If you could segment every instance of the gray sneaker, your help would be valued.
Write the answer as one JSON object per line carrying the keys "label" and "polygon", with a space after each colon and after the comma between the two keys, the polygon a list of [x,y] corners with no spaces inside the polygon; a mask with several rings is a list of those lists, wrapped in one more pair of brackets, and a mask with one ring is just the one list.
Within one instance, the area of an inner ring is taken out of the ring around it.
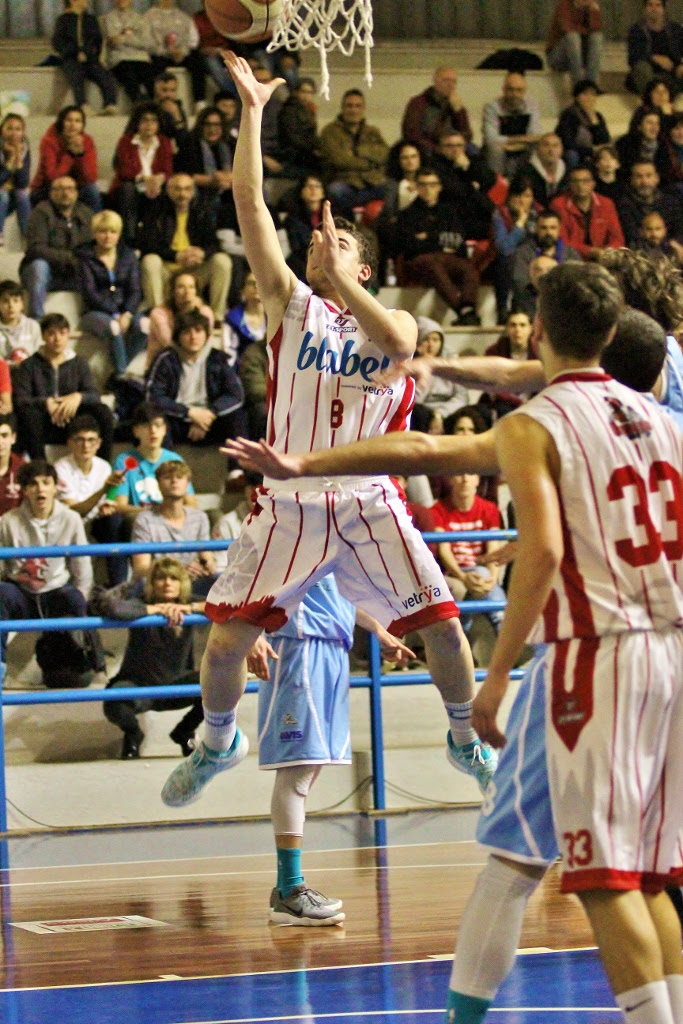
{"label": "gray sneaker", "polygon": [[232,746],[227,752],[218,752],[208,749],[202,741],[192,753],[171,773],[162,790],[161,799],[167,806],[174,807],[184,806],[197,800],[206,784],[217,774],[235,766],[247,756],[249,748],[248,738],[238,727]]}
{"label": "gray sneaker", "polygon": [[272,923],[285,926],[326,926],[340,924],[345,920],[345,915],[340,909],[343,903],[338,900],[330,900],[319,892],[301,883],[286,898],[282,897],[277,889],[273,889],[270,900],[269,919]]}
{"label": "gray sneaker", "polygon": [[498,763],[498,753],[487,744],[478,739],[472,743],[464,745],[455,744],[449,731],[447,735],[447,758],[450,764],[458,770],[475,778],[483,794],[485,794],[489,783],[493,777]]}

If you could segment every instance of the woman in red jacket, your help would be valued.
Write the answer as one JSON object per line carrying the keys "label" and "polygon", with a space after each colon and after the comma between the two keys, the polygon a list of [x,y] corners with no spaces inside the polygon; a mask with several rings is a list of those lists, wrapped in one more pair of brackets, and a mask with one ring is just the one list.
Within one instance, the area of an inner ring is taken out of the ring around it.
{"label": "woman in red jacket", "polygon": [[95,212],[102,210],[102,198],[97,185],[97,153],[93,138],[84,131],[86,120],[82,108],[73,104],[62,109],[40,142],[38,166],[31,185],[30,199],[33,206],[49,197],[50,186],[55,179],[67,175],[75,179],[79,189],[79,200],[87,205]]}
{"label": "woman in red jacket", "polygon": [[124,133],[117,144],[114,160],[115,174],[108,197],[112,206],[120,213],[124,222],[124,240],[132,245],[141,211],[141,203],[158,198],[163,190],[166,182],[173,172],[173,155],[171,139],[160,133],[159,109],[154,102],[142,102],[135,107]]}

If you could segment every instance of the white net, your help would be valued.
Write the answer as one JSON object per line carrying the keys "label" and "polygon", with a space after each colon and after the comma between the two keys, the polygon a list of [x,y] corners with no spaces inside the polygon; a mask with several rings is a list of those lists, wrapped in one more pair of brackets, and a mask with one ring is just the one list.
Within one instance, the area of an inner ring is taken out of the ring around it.
{"label": "white net", "polygon": [[329,100],[329,73],[327,53],[337,50],[349,57],[357,46],[365,49],[365,81],[369,87],[372,83],[371,63],[372,33],[373,27],[372,0],[283,0],[282,10],[276,21],[272,39],[268,46],[269,51],[283,47],[289,50],[317,49],[320,55],[321,77],[320,94]]}

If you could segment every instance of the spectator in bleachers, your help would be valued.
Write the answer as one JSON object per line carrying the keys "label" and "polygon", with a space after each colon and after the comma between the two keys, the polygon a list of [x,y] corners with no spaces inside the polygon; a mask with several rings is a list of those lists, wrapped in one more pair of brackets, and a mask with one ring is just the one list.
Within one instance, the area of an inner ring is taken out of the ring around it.
{"label": "spectator in bleachers", "polygon": [[442,202],[440,196],[442,187],[438,173],[424,167],[417,174],[417,199],[397,216],[396,233],[397,251],[403,256],[403,272],[408,281],[436,289],[437,293],[456,314],[456,322],[462,326],[477,325],[481,322],[475,310],[479,276],[468,256],[463,224],[459,211],[454,205]]}
{"label": "spectator in bleachers", "polygon": [[233,147],[227,133],[227,121],[217,106],[208,106],[201,111],[189,136],[175,157],[174,166],[176,172],[190,175],[195,183],[198,200],[213,210],[219,227],[224,220],[236,224],[236,215],[232,193],[232,165]]}
{"label": "spectator in bleachers", "polygon": [[115,211],[106,210],[94,215],[92,222],[93,240],[76,250],[79,262],[77,279],[84,310],[80,323],[81,331],[93,336],[106,344],[116,375],[124,375],[130,361],[145,348],[147,338],[141,326],[141,314],[137,312],[141,301],[140,270],[134,250],[121,242],[122,219]]}
{"label": "spectator in bleachers", "polygon": [[563,146],[560,137],[553,132],[543,134],[536,145],[529,161],[520,167],[519,175],[528,178],[532,187],[535,201],[542,207],[547,207],[554,197],[565,190],[567,183],[567,166],[562,157],[563,153]]}
{"label": "spectator in bleachers", "polygon": [[51,186],[58,179],[68,176],[76,182],[79,201],[89,206],[94,213],[102,209],[102,198],[97,185],[97,154],[93,137],[84,131],[86,122],[83,110],[78,106],[67,106],[61,110],[55,121],[48,129],[39,144],[39,160],[31,185],[30,199],[33,206],[46,199],[51,193]]}
{"label": "spectator in bleachers", "polygon": [[661,137],[661,116],[656,110],[641,107],[632,118],[628,133],[620,137],[615,144],[621,167],[620,172],[621,176],[625,181],[629,180],[632,166],[639,161],[652,161],[656,166],[660,166],[666,159],[666,149]]}
{"label": "spectator in bleachers", "polygon": [[683,193],[683,113],[679,113],[673,115],[663,135],[663,153],[660,162],[660,171],[662,187],[680,197]]}
{"label": "spectator in bleachers", "polygon": [[179,268],[171,276],[169,283],[169,298],[167,303],[153,308],[150,312],[146,359],[146,369],[150,366],[157,354],[163,349],[172,345],[176,316],[196,308],[208,319],[213,332],[214,321],[212,309],[203,302],[199,293],[196,277],[192,271]]}
{"label": "spectator in bleachers", "polygon": [[218,32],[206,13],[204,4],[201,9],[195,12],[192,16],[199,39],[199,50],[205,66],[205,72],[214,82],[218,91],[229,90],[234,90],[234,85],[230,76],[220,52],[226,48],[226,38]]}
{"label": "spectator in bleachers", "polygon": [[[135,519],[131,538],[134,543],[163,543],[187,541],[202,541],[210,539],[210,526],[207,514],[199,509],[186,504],[185,500],[192,474],[189,466],[183,461],[168,461],[158,466],[155,473],[162,498],[161,502],[143,509]],[[213,551],[199,551],[178,552],[175,556],[186,568],[192,580],[192,597],[205,597],[216,578],[215,562]],[[145,575],[154,561],[163,556],[146,553],[132,554],[132,565],[135,576]]]}
{"label": "spectator in bleachers", "polygon": [[134,109],[123,134],[117,143],[113,164],[115,174],[108,193],[109,204],[119,213],[123,221],[125,241],[130,245],[134,241],[142,209],[147,201],[158,198],[173,172],[173,150],[171,140],[160,132],[160,112],[156,103],[150,101],[138,104]]}
{"label": "spectator in bleachers", "polygon": [[[507,317],[504,331],[496,342],[486,348],[485,352],[486,356],[525,361],[537,358],[532,342],[533,318],[526,310],[517,308],[513,306]],[[494,422],[522,404],[531,395],[523,395],[500,391],[487,391],[480,396],[478,406],[483,410],[488,422]]]}
{"label": "spectator in bleachers", "polygon": [[516,249],[512,258],[511,274],[512,288],[512,307],[525,311],[531,318],[535,314],[537,294],[531,280],[531,264],[540,256],[550,257],[557,263],[581,259],[579,252],[564,242],[560,235],[560,217],[556,210],[545,209],[540,211],[532,230]]}
{"label": "spectator in bleachers", "polygon": [[[183,615],[203,611],[204,603],[191,601],[191,580],[185,567],[175,558],[167,556],[155,562],[148,576],[132,580],[108,591],[97,590],[90,605],[92,613],[122,620],[130,620],[153,614],[164,615],[168,621],[168,625],[140,627],[130,630],[122,664],[116,676],[108,683],[108,687],[184,685],[198,685],[200,673],[193,668],[193,628],[183,624]],[[182,697],[170,699],[148,699],[103,702],[105,716],[124,733],[120,759],[136,759],[140,757],[140,748],[144,735],[138,723],[137,715],[149,710],[172,710],[190,705],[190,709],[170,733],[170,738],[181,747],[183,756],[190,755],[195,731],[204,718],[200,697]]]}
{"label": "spectator in bleachers", "polygon": [[632,165],[628,184],[617,208],[627,245],[632,248],[639,242],[642,219],[649,213],[658,212],[665,221],[670,238],[678,243],[683,242],[683,216],[679,197],[659,189],[660,179],[654,163],[649,160],[639,160]]}
{"label": "spectator in bleachers", "polygon": [[[130,539],[129,530],[124,536],[121,531],[123,519],[114,502],[108,498],[108,492],[122,483],[125,474],[121,471],[113,472],[109,463],[97,454],[101,446],[100,424],[92,415],[77,415],[68,425],[66,442],[70,454],[59,459],[55,464],[57,475],[59,500],[80,515],[93,541],[100,543],[114,543]],[[127,578],[128,564],[126,556],[107,556],[105,560],[109,585],[113,587]]]}
{"label": "spectator in bleachers", "polygon": [[[132,516],[137,514],[144,507],[161,502],[162,498],[155,474],[157,467],[164,462],[173,460],[181,461],[181,455],[162,447],[168,428],[163,410],[151,402],[143,402],[135,408],[133,415],[132,430],[136,446],[118,455],[114,461],[114,471],[125,471],[124,479],[113,496],[118,509]],[[190,481],[185,503],[196,507],[193,486]]]}
{"label": "spectator in bleachers", "polygon": [[497,317],[499,323],[505,323],[510,295],[513,283],[513,261],[516,251],[532,234],[535,227],[538,211],[530,178],[520,173],[510,184],[505,202],[496,208],[493,215],[493,234],[496,251],[496,257],[491,267],[491,271],[496,295]]}
{"label": "spectator in bleachers", "polygon": [[262,338],[253,341],[246,346],[238,365],[238,371],[245,397],[245,408],[248,419],[249,436],[253,441],[266,437],[267,411],[268,370],[267,339],[265,333]]}
{"label": "spectator in bleachers", "polygon": [[285,176],[302,178],[311,173],[319,175],[321,171],[320,149],[317,124],[317,109],[315,101],[316,89],[314,79],[302,76],[298,81],[296,87],[280,109],[278,116],[278,146],[282,159]]}
{"label": "spectator in bleachers", "polygon": [[428,155],[437,151],[441,139],[445,134],[456,132],[463,135],[467,143],[471,143],[472,133],[467,112],[457,91],[458,74],[455,68],[446,66],[436,68],[434,72],[432,84],[420,94],[410,99],[405,109],[402,122],[402,137],[421,149]]}
{"label": "spectator in bleachers", "polygon": [[395,218],[398,212],[406,208],[417,196],[417,188],[416,183],[417,173],[424,162],[423,155],[419,147],[412,143],[402,140],[390,148],[386,168],[387,178],[382,215]]}
{"label": "spectator in bleachers", "polygon": [[246,274],[240,295],[240,302],[229,310],[225,319],[223,338],[223,349],[228,354],[230,365],[233,366],[238,362],[247,346],[255,341],[261,341],[265,338],[267,325],[264,307],[259,292],[255,276],[250,270]]}
{"label": "spectator in bleachers", "polygon": [[214,94],[213,103],[219,109],[226,119],[227,127],[227,135],[234,150],[239,129],[240,107],[238,100],[235,94],[228,90],[220,90]]}
{"label": "spectator in bleachers", "polygon": [[575,84],[573,91],[574,102],[562,111],[555,131],[563,144],[565,160],[570,168],[591,159],[596,146],[611,143],[610,134],[604,117],[596,108],[599,91],[595,82],[589,79],[583,79]]}
{"label": "spectator in bleachers", "polygon": [[27,138],[25,121],[19,114],[9,113],[0,121],[0,247],[4,245],[4,227],[7,216],[12,212],[16,212],[21,235],[25,237],[27,224],[31,208],[29,193],[30,167],[30,152]]}
{"label": "spectator in bleachers", "polygon": [[76,354],[70,344],[70,326],[66,317],[59,313],[51,313],[41,319],[42,345],[38,351],[13,368],[13,392],[18,424],[19,448],[27,453],[31,459],[45,459],[45,444],[60,444],[65,442],[69,424],[77,414],[91,414],[98,422],[102,439],[102,456],[108,460],[111,454],[113,435],[113,418],[110,409],[102,403],[89,366],[85,358]]}
{"label": "spectator in bleachers", "polygon": [[150,55],[150,41],[147,29],[147,23],[141,14],[132,7],[133,0],[113,0],[113,8],[99,18],[103,33],[107,64],[130,100],[134,104],[145,98],[152,99],[154,84],[154,72]]}
{"label": "spectator in bleachers", "polygon": [[641,251],[651,259],[668,258],[681,265],[683,261],[683,247],[680,243],[668,238],[667,226],[661,214],[652,211],[644,217],[641,224],[639,240],[631,247]]}
{"label": "spectator in bleachers", "polygon": [[527,96],[527,81],[522,73],[510,72],[505,76],[501,97],[486,104],[483,109],[483,142],[486,159],[492,169],[497,173],[512,177],[519,165],[528,159],[532,147],[538,140],[541,130],[538,108],[534,100]]}
{"label": "spectator in bleachers", "polygon": [[[457,384],[433,375],[426,389],[418,391],[411,421],[413,429],[433,434],[444,434],[444,420],[469,402],[467,389]],[[427,317],[417,316],[418,334],[416,353],[418,357],[438,358],[442,355],[444,344],[444,330],[438,322]]]}
{"label": "spectator in bleachers", "polygon": [[341,105],[341,111],[337,118],[321,130],[320,143],[324,173],[327,180],[327,190],[335,211],[353,221],[353,208],[384,197],[386,178],[385,168],[389,150],[378,128],[367,124],[365,117],[365,97],[359,89],[350,89],[343,94]]}
{"label": "spectator in bleachers", "polygon": [[146,204],[139,226],[136,247],[141,251],[141,263],[143,296],[147,308],[163,305],[168,279],[175,269],[183,268],[193,273],[201,289],[208,286],[210,303],[216,322],[222,322],[225,315],[232,271],[232,261],[227,253],[219,251],[212,211],[197,200],[195,184],[189,175],[176,173],[167,182],[165,191],[159,198]]}
{"label": "spectator in bleachers", "polygon": [[562,240],[579,252],[584,259],[593,253],[596,249],[606,248],[619,248],[625,245],[624,236],[616,209],[611,200],[595,192],[595,178],[592,170],[586,166],[578,166],[570,171],[568,192],[554,199],[550,207],[558,212],[560,219]]}
{"label": "spectator in bleachers", "polygon": [[238,376],[230,366],[227,354],[211,345],[209,320],[196,309],[177,316],[174,328],[172,346],[161,351],[152,364],[146,377],[148,399],[162,409],[167,419],[174,443],[219,444],[228,437],[236,437],[245,433],[247,421],[244,409],[244,392]]}
{"label": "spectator in bleachers", "polygon": [[284,225],[291,251],[286,263],[300,279],[305,279],[308,250],[313,230],[320,228],[322,221],[322,208],[326,195],[322,181],[318,175],[309,174],[295,190],[295,197],[283,196],[281,204],[286,214]]}
{"label": "spectator in bleachers", "polygon": [[188,119],[181,99],[179,95],[179,87],[177,78],[170,69],[162,72],[155,77],[153,99],[160,109],[160,132],[171,140],[174,146],[174,152],[177,152],[186,139],[189,128]]}
{"label": "spectator in bleachers", "polygon": [[93,209],[78,200],[78,188],[75,180],[66,174],[55,179],[50,186],[49,198],[38,203],[31,213],[27,227],[25,255],[20,265],[20,278],[29,298],[28,312],[30,316],[38,319],[43,316],[46,296],[49,291],[74,290],[77,264],[76,248],[92,239],[91,222]]}
{"label": "spectator in bleachers", "polygon": [[82,109],[86,104],[85,82],[89,80],[95,83],[102,93],[103,114],[117,114],[117,92],[115,79],[100,61],[103,42],[98,19],[87,11],[89,0],[65,0],[65,12],[57,18],[52,38],[52,48],[61,59],[61,69],[73,92],[75,104]]}
{"label": "spectator in bleachers", "polygon": [[17,437],[17,432],[16,418],[13,413],[0,413],[0,517],[11,509],[18,507],[22,500],[21,486],[18,479],[19,470],[25,463],[25,457],[13,450]]}
{"label": "spectator in bleachers", "polygon": [[157,0],[157,5],[149,8],[144,16],[149,34],[152,65],[156,77],[170,67],[184,66],[190,74],[193,99],[196,113],[203,107],[206,97],[206,74],[204,61],[199,49],[199,34],[192,18],[176,6],[175,0]]}
{"label": "spectator in bleachers", "polygon": [[[283,175],[284,171],[283,156],[280,150],[279,117],[288,92],[285,86],[281,86],[272,93],[263,110],[261,126],[261,149],[263,160],[263,170],[266,177],[275,177]],[[253,56],[250,60],[256,80],[262,84],[267,84],[272,81],[274,76],[269,60],[264,55],[259,57]]]}
{"label": "spectator in bleachers", "polygon": [[597,193],[605,196],[616,204],[625,190],[619,173],[620,165],[616,150],[611,143],[596,147],[593,157],[593,164]]}
{"label": "spectator in bleachers", "polygon": [[557,72],[569,72],[573,83],[585,78],[597,83],[600,70],[603,40],[602,25],[602,17],[599,0],[557,0],[550,27],[546,48],[546,57],[549,68]]}
{"label": "spectator in bleachers", "polygon": [[[4,619],[48,618],[82,616],[86,614],[87,601],[92,585],[92,561],[88,556],[43,558],[31,556],[8,559],[2,562],[0,589],[0,616]],[[81,517],[57,500],[57,476],[53,466],[40,458],[21,467],[17,476],[24,496],[21,504],[5,513],[0,519],[0,546],[15,548],[54,545],[81,545],[87,542]],[[49,643],[55,651],[63,645],[77,644],[73,633],[50,632]],[[62,685],[55,677],[49,678],[44,674],[44,682],[49,686]],[[4,662],[7,634],[2,632],[2,657]],[[40,655],[38,660],[45,672],[46,662]],[[62,660],[61,669],[69,667]],[[38,643],[44,648],[43,636]]]}
{"label": "spectator in bleachers", "polygon": [[668,82],[663,77],[654,77],[647,85],[642,95],[642,102],[632,114],[631,123],[640,115],[641,110],[654,110],[660,114],[662,131],[667,127],[674,112],[674,107]]}
{"label": "spectator in bleachers", "polygon": [[460,132],[449,132],[440,139],[437,149],[430,158],[430,166],[438,172],[443,188],[441,196],[442,201],[455,203],[460,210],[468,239],[484,239],[490,237],[492,216],[494,207],[487,194],[496,181],[496,176],[479,153],[468,154],[466,137]]}
{"label": "spectator in bleachers", "polygon": [[667,17],[666,10],[666,0],[644,0],[642,18],[629,28],[627,40],[629,72],[626,81],[626,87],[642,96],[650,79],[656,76],[665,78],[669,83],[672,94],[676,95],[683,86],[683,26]]}
{"label": "spectator in bleachers", "polygon": [[[11,365],[17,364],[35,352],[42,342],[39,322],[24,314],[25,304],[24,289],[16,282],[8,279],[0,282],[0,357]],[[2,391],[0,387],[0,409],[2,404]]]}

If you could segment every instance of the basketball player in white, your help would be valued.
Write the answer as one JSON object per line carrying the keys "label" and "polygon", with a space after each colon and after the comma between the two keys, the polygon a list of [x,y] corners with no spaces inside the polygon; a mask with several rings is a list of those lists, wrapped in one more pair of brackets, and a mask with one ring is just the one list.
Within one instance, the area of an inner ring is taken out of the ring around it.
{"label": "basketball player in white", "polygon": [[[161,796],[166,804],[179,807],[195,799],[212,776],[240,762],[248,751],[248,741],[236,724],[234,712],[246,684],[245,657],[263,628],[269,632],[282,626],[310,586],[333,570],[341,594],[399,637],[416,628],[422,632],[429,670],[444,702],[449,721],[447,756],[453,766],[474,776],[484,790],[495,770],[495,754],[479,741],[470,724],[474,679],[472,656],[446,582],[389,478],[382,475],[370,477],[339,476],[312,481],[305,489],[265,480],[254,512],[228,554],[228,567],[209,593],[205,613],[214,621],[200,671],[206,725],[203,744],[169,776]],[[224,58],[241,97],[242,113],[233,169],[233,192],[247,258],[259,285],[268,321],[268,440],[277,451],[329,448],[375,434],[406,429],[414,398],[414,383],[404,378],[394,385],[377,387],[373,377],[392,363],[412,358],[418,326],[405,311],[387,311],[364,287],[372,272],[363,236],[349,222],[334,223],[328,203],[324,205],[321,230],[314,232],[307,265],[308,286],[298,280],[285,263],[263,195],[260,132],[263,108],[280,81],[259,84],[246,61],[228,52]]]}

